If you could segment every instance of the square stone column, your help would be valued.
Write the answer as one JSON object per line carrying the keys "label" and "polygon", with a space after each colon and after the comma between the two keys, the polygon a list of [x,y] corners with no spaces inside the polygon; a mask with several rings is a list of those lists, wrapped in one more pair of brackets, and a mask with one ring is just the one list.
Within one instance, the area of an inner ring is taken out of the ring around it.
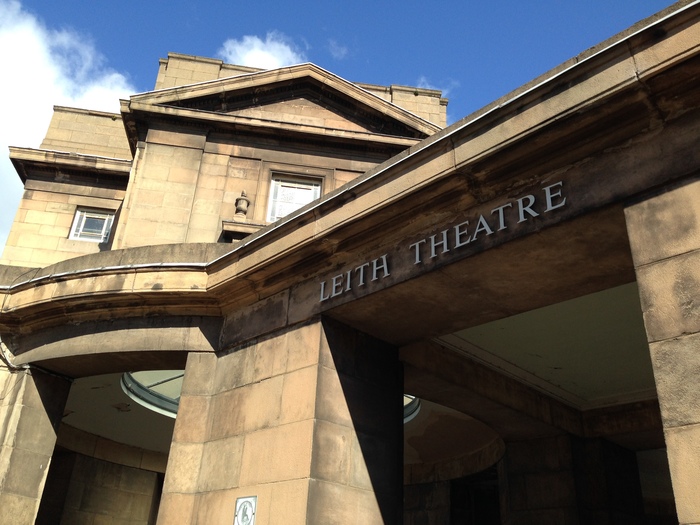
{"label": "square stone column", "polygon": [[508,525],[635,525],[645,522],[641,487],[639,479],[635,453],[603,439],[591,439],[575,437],[568,433],[555,436],[507,443],[505,456],[499,464],[502,522]]}
{"label": "square stone column", "polygon": [[498,463],[502,523],[509,525],[580,525],[578,514],[576,487],[570,437],[566,435],[553,437],[506,443],[506,456]]}
{"label": "square stone column", "polygon": [[56,435],[70,387],[69,381],[35,370],[10,371],[3,366],[0,370],[0,510],[0,525],[29,525],[34,524],[55,445]]}
{"label": "square stone column", "polygon": [[697,382],[700,377],[700,182],[696,177],[670,185],[627,206],[625,213],[656,384],[663,422],[669,462],[678,517],[680,524],[700,524],[700,389]]}
{"label": "square stone column", "polygon": [[286,328],[221,355],[191,354],[188,360],[158,519],[158,525],[191,523],[211,525],[234,523],[236,498],[257,497],[255,525],[402,523],[402,375],[396,349],[330,320],[317,321]]}

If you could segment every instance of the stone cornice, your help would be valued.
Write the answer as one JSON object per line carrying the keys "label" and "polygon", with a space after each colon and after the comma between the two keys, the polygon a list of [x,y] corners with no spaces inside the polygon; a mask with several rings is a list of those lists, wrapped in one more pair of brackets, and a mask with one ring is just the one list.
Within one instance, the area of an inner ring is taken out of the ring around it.
{"label": "stone cornice", "polygon": [[128,174],[131,168],[132,161],[130,160],[93,155],[59,151],[39,149],[14,147],[9,147],[11,160],[40,164],[60,166],[70,166],[79,169],[88,169],[118,173],[124,173]]}
{"label": "stone cornice", "polygon": [[363,144],[370,143],[385,146],[396,146],[402,148],[407,148],[418,143],[418,139],[399,137],[367,132],[363,132],[284,122],[226,114],[167,106],[153,105],[145,103],[122,101],[125,121],[133,139],[134,130],[129,124],[134,122],[140,116],[146,119],[151,118],[166,118],[182,125],[189,122],[219,130],[238,130],[242,132],[281,135],[289,134],[316,140],[331,141],[336,140],[350,143]]}

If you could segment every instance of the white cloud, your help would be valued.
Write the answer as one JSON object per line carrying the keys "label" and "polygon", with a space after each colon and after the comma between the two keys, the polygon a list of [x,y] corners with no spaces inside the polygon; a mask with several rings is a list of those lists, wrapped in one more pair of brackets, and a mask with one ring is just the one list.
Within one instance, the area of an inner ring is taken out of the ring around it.
{"label": "white cloud", "polygon": [[0,71],[4,72],[0,86],[0,99],[5,101],[0,122],[0,180],[3,190],[0,194],[0,247],[4,246],[22,191],[22,185],[8,158],[8,146],[39,147],[51,118],[53,105],[60,105],[118,112],[120,98],[126,98],[135,91],[125,76],[106,67],[104,58],[96,49],[88,37],[69,30],[52,30],[36,17],[25,10],[17,0],[0,0]]}
{"label": "white cloud", "polygon": [[299,51],[291,40],[283,34],[277,31],[272,31],[267,33],[264,41],[257,36],[248,35],[239,40],[235,39],[227,39],[217,54],[226,62],[232,64],[265,69],[273,69],[285,66],[306,62],[307,60],[303,52]]}
{"label": "white cloud", "polygon": [[337,41],[331,39],[328,43],[328,48],[333,58],[337,60],[341,60],[345,58],[348,54],[348,47],[340,45]]}
{"label": "white cloud", "polygon": [[440,90],[443,97],[449,97],[450,92],[459,87],[459,82],[455,80],[448,80],[444,85],[440,86],[436,85],[429,81],[428,77],[420,76],[417,82],[417,87],[425,89]]}

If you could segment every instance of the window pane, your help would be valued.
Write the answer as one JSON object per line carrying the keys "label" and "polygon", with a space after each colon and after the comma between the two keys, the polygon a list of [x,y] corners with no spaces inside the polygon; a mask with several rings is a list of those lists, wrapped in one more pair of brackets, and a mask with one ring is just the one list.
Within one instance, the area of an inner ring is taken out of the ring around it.
{"label": "window pane", "polygon": [[109,238],[112,222],[114,217],[114,213],[110,211],[84,210],[78,209],[76,213],[69,237],[70,239],[97,242],[104,242]]}
{"label": "window pane", "polygon": [[106,221],[105,217],[100,218],[98,217],[86,216],[82,229],[81,234],[85,235],[89,235],[102,236],[104,228]]}
{"label": "window pane", "polygon": [[271,198],[269,220],[274,221],[293,212],[316,199],[320,196],[320,183],[277,179],[274,178]]}

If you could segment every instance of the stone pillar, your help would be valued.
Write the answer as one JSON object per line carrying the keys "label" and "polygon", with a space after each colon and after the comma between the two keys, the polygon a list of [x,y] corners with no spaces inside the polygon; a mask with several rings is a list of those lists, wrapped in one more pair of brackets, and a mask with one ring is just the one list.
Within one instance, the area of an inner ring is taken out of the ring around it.
{"label": "stone pillar", "polygon": [[643,501],[635,453],[605,440],[580,438],[566,434],[558,436],[508,443],[505,456],[499,465],[499,479],[501,490],[501,506],[504,525],[636,525],[644,522]]}
{"label": "stone pillar", "polygon": [[0,507],[0,525],[31,525],[35,521],[56,439],[56,435],[70,387],[69,381],[35,370],[10,371],[2,366],[0,373]]}
{"label": "stone pillar", "polygon": [[499,463],[499,485],[501,493],[501,522],[506,525],[579,525],[575,478],[570,438],[566,435],[554,437],[507,443],[505,456]]}
{"label": "stone pillar", "polygon": [[600,438],[587,439],[583,438],[572,438],[573,463],[575,468],[576,489],[581,525],[637,525],[645,522],[643,499],[636,456],[635,452]]}
{"label": "stone pillar", "polygon": [[334,322],[317,320],[309,323],[286,328],[221,355],[197,354],[189,355],[157,524],[188,524],[213,525],[234,523],[236,498],[257,496],[255,525],[295,524],[402,523],[402,375],[396,349]]}
{"label": "stone pillar", "polygon": [[681,524],[696,524],[700,522],[700,397],[698,382],[700,375],[700,181],[696,178],[671,185],[627,206],[625,212],[629,237],[661,411],[678,518]]}

